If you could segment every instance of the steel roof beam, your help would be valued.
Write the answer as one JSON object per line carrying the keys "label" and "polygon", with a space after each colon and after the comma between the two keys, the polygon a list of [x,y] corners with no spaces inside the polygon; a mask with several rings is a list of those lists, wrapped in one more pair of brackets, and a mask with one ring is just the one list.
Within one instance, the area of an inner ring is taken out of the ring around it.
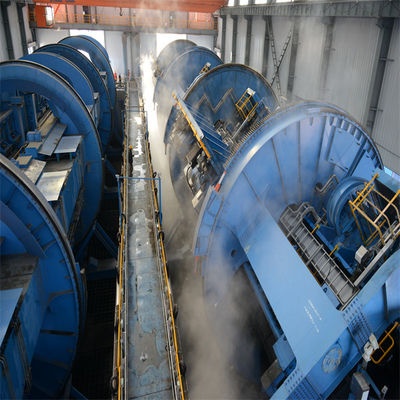
{"label": "steel roof beam", "polygon": [[[115,31],[119,31],[137,33],[175,33],[180,34],[203,35],[217,35],[218,31],[214,30],[174,28],[164,27],[136,27],[120,25],[111,25],[76,23],[56,23],[53,27],[54,30],[61,29],[82,29]],[[32,24],[31,27],[36,28]]]}
{"label": "steel roof beam", "polygon": [[398,1],[380,0],[363,0],[361,1],[315,2],[287,3],[240,6],[232,6],[234,7],[225,6],[220,9],[220,15],[239,16],[262,15],[277,16],[312,17],[357,17],[378,18],[382,17],[393,18],[400,18],[400,5]]}

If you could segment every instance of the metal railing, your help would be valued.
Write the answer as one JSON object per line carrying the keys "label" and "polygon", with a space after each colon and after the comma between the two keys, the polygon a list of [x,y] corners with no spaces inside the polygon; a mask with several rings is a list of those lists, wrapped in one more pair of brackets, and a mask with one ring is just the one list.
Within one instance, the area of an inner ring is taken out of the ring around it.
{"label": "metal railing", "polygon": [[254,91],[248,88],[243,94],[239,100],[235,104],[237,110],[243,119],[244,120],[248,119],[249,120],[255,115],[255,111],[257,106],[258,106],[258,102],[254,101],[253,97],[254,95]]}
{"label": "metal railing", "polygon": [[[173,360],[172,360],[176,381],[174,381],[175,393],[175,399],[185,400],[183,380],[181,372],[178,341],[174,313],[172,294],[167,269],[167,264],[164,240],[164,234],[162,230],[161,193],[161,179],[155,175],[152,166],[150,154],[150,146],[148,136],[147,119],[144,115],[144,110],[140,108],[137,111],[130,107],[126,112],[140,111],[145,119],[145,146],[146,160],[151,178],[140,178],[128,176],[128,139],[125,135],[123,165],[122,169],[124,176],[116,176],[117,181],[120,217],[120,228],[121,238],[118,261],[118,268],[119,282],[117,319],[118,323],[117,329],[117,349],[116,370],[117,368],[116,384],[117,400],[121,400],[125,398],[124,391],[124,383],[122,359],[122,305],[125,294],[123,273],[125,260],[125,254],[127,223],[126,219],[127,201],[127,181],[131,179],[141,179],[150,181],[151,185],[153,211],[155,216],[156,222],[158,242],[158,251],[161,262],[162,276],[165,289],[168,312],[167,318],[171,327],[167,330],[171,337],[167,339],[173,354]],[[127,129],[126,120],[125,121],[125,129]],[[158,182],[158,188],[154,183]]]}
{"label": "metal railing", "polygon": [[[216,17],[211,14],[203,13],[190,13],[156,12],[137,10],[136,9],[129,15],[92,14],[83,13],[71,13],[64,9],[54,8],[54,22],[52,26],[58,24],[84,24],[114,26],[121,26],[143,28],[166,28],[200,30],[217,30],[217,25]],[[30,22],[36,22],[34,13],[29,13]]]}
{"label": "metal railing", "polygon": [[[400,194],[400,189],[390,200],[376,189],[375,180],[378,176],[377,172],[370,181],[366,183],[364,189],[358,193],[356,199],[349,201],[350,208],[357,225],[362,239],[365,246],[370,246],[378,236],[383,247],[389,239],[396,239],[400,234],[400,215],[398,207],[393,203]],[[370,234],[367,238],[357,217],[357,213],[366,220]],[[382,210],[377,205],[377,201],[373,201],[373,195],[376,200],[380,199],[385,205]],[[388,210],[392,208],[392,221],[388,215]]]}
{"label": "metal railing", "polygon": [[[399,325],[400,324],[396,321],[390,330],[388,331],[385,330],[385,334],[383,338],[378,342],[379,346],[371,355],[371,360],[372,360],[374,364],[379,364],[383,360],[393,347],[395,343],[394,339],[391,335]],[[380,352],[380,356],[377,360],[374,356],[374,354]],[[387,342],[390,344],[386,345],[386,343]]]}

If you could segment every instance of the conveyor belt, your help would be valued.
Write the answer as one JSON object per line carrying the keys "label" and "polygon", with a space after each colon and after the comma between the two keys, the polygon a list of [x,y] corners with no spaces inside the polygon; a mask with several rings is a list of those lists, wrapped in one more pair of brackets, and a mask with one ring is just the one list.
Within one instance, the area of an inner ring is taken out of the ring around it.
{"label": "conveyor belt", "polygon": [[123,379],[118,398],[155,398],[160,399],[183,398],[180,390],[182,386],[176,352],[177,343],[170,309],[172,305],[168,283],[165,277],[165,257],[162,244],[163,234],[160,234],[160,222],[158,216],[158,203],[154,194],[154,178],[148,155],[146,133],[142,122],[143,112],[139,104],[138,92],[134,84],[130,84],[126,117],[127,139],[126,146],[127,150],[125,156],[125,176],[119,178],[123,194],[124,227],[123,274],[122,278],[124,290],[122,292],[121,310],[122,329],[120,341],[121,353],[121,375]]}

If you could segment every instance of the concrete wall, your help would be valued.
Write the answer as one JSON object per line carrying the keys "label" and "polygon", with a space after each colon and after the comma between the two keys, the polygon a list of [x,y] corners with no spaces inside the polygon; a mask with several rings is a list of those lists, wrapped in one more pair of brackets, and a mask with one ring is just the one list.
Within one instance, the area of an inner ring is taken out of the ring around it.
{"label": "concrete wall", "polygon": [[201,46],[205,47],[209,49],[213,50],[213,36],[209,35],[187,35],[187,39],[192,41],[198,45]]}
{"label": "concrete wall", "polygon": [[126,74],[127,70],[126,66],[127,62],[127,48],[124,53],[123,41],[123,37],[124,33],[119,31],[105,31],[104,33],[105,47],[109,55],[110,59],[111,66],[114,72],[122,75]]}
{"label": "concrete wall", "polygon": [[65,37],[70,35],[70,31],[68,30],[58,30],[46,29],[42,28],[44,29],[36,29],[36,36],[38,47],[41,47],[48,44],[55,43],[56,43]]}

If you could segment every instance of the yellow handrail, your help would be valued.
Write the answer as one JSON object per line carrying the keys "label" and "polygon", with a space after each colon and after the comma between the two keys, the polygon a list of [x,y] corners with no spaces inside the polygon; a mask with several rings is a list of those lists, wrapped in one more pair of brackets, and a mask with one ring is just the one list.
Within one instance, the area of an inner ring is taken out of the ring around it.
{"label": "yellow handrail", "polygon": [[313,234],[316,230],[320,228],[320,226],[321,225],[317,224],[312,231],[311,234]]}
{"label": "yellow handrail", "polygon": [[339,249],[339,245],[337,243],[335,246],[329,254],[329,256],[332,256],[333,253]]}
{"label": "yellow handrail", "polygon": [[359,202],[361,203],[360,199],[363,197],[365,191],[367,191],[371,186],[375,179],[379,176],[378,173],[375,173],[372,179],[366,184],[364,188],[358,195],[354,201],[354,204],[357,204],[355,203]]}
{"label": "yellow handrail", "polygon": [[207,160],[211,158],[211,154],[209,152],[207,148],[204,144],[195,128],[190,120],[190,119],[184,110],[184,108],[181,104],[174,92],[173,91],[173,96],[177,102],[177,103],[180,107],[180,108],[192,131],[196,139],[207,156]]}
{"label": "yellow handrail", "polygon": [[[379,344],[379,348],[374,351],[371,355],[371,360],[372,360],[374,364],[379,364],[386,356],[393,347],[395,342],[391,334],[399,325],[400,324],[396,321],[393,326],[388,332],[385,329],[385,336],[380,340]],[[373,358],[373,355],[379,350],[383,351],[381,357],[377,360]],[[389,347],[385,350],[382,349],[382,345],[388,338],[390,341],[390,343]]]}
{"label": "yellow handrail", "polygon": [[[178,349],[177,338],[176,334],[175,321],[173,313],[173,308],[170,285],[169,284],[168,274],[166,264],[166,260],[164,243],[162,235],[160,237],[160,242],[161,254],[163,265],[163,269],[165,282],[167,290],[170,312],[171,323],[172,327],[173,339],[175,351],[176,365],[178,378],[180,386],[181,399],[184,400],[184,389],[182,383],[182,378],[180,368]],[[160,209],[160,204],[158,204],[158,199],[156,194],[156,190],[154,180],[151,180],[152,189],[153,195],[153,201],[156,207],[156,211],[158,211],[157,221],[161,232]],[[146,140],[147,153],[147,161],[150,172],[150,176],[153,176],[153,170],[150,158],[150,147],[149,142],[150,141]]]}
{"label": "yellow handrail", "polygon": [[[54,24],[61,24],[65,23],[72,24],[81,24],[96,25],[119,26],[165,28],[195,29],[202,30],[215,30],[215,24],[211,14],[210,19],[202,20],[195,19],[186,14],[183,16],[177,15],[171,20],[169,14],[150,16],[139,11],[132,15],[119,15],[91,14],[75,13],[56,11],[58,12],[54,12]],[[36,22],[33,15],[32,22]]]}
{"label": "yellow handrail", "polygon": [[[162,236],[160,236],[160,245],[164,277],[167,289],[173,338],[174,346],[175,350],[176,366],[177,373],[180,387],[181,399],[184,400],[184,390],[182,382],[182,378],[180,369],[176,331],[175,324],[175,320],[173,314],[173,307],[171,293],[166,265],[166,261],[165,250]],[[118,307],[118,332],[117,355],[118,387],[118,400],[121,400],[121,302],[122,298],[121,294],[122,290],[122,269],[123,261],[124,239],[126,221],[123,219],[120,251],[119,256],[119,281],[120,283],[118,295],[119,304]],[[155,209],[158,213],[157,220],[160,231],[161,230],[160,211],[160,206],[157,198],[155,185],[153,180],[151,180],[153,199]],[[153,171],[150,156],[150,149],[148,140],[146,140],[147,156],[147,161],[150,172],[150,176],[153,176]],[[125,216],[126,198],[125,194],[126,190],[126,179],[123,179],[123,193],[122,212]],[[126,169],[126,157],[124,156],[123,159],[123,170],[124,176],[127,176],[128,171]],[[124,155],[127,144],[127,137],[125,137],[124,150]]]}
{"label": "yellow handrail", "polygon": [[[255,110],[258,104],[257,102],[253,105],[250,100],[253,98],[254,92],[250,93],[248,88],[243,94],[239,100],[235,103],[235,106],[237,110],[243,119],[244,120],[249,117],[250,117],[251,119],[255,112]],[[247,105],[248,103],[250,103],[250,111],[248,106]],[[247,114],[244,112],[247,111]]]}
{"label": "yellow handrail", "polygon": [[[121,242],[119,252],[119,280],[118,303],[118,324],[117,347],[117,361],[118,383],[118,400],[121,400],[121,312],[122,294],[123,284],[122,280],[123,260],[125,228],[126,222],[125,218],[123,218],[122,221]],[[123,167],[122,169],[124,176],[127,176],[126,159],[125,155],[127,148],[127,135],[125,135],[124,146],[123,151]],[[125,215],[126,199],[125,192],[126,194],[126,179],[123,179],[122,196],[122,214]],[[127,117],[125,120],[125,130],[127,123]]]}
{"label": "yellow handrail", "polygon": [[[374,181],[379,175],[376,173],[370,181],[366,184],[362,191],[358,193],[357,197],[353,201],[349,199],[349,205],[362,239],[365,246],[369,246],[378,235],[382,245],[385,245],[385,241],[390,237],[394,239],[400,235],[400,231],[396,234],[393,228],[393,220],[392,223],[386,213],[390,206],[394,209],[395,217],[400,224],[400,214],[398,209],[394,203],[395,199],[400,195],[400,190],[390,199],[389,199],[379,192],[375,187]],[[367,225],[371,233],[369,237],[365,238],[356,214],[357,211],[367,222]],[[387,204],[385,206],[382,210],[372,201],[367,197],[373,193],[385,200]],[[364,203],[374,210],[374,216],[370,217],[364,209]],[[391,234],[384,238],[384,234],[382,231],[387,224],[387,230],[385,230]],[[374,231],[371,230],[370,226],[374,226]]]}

